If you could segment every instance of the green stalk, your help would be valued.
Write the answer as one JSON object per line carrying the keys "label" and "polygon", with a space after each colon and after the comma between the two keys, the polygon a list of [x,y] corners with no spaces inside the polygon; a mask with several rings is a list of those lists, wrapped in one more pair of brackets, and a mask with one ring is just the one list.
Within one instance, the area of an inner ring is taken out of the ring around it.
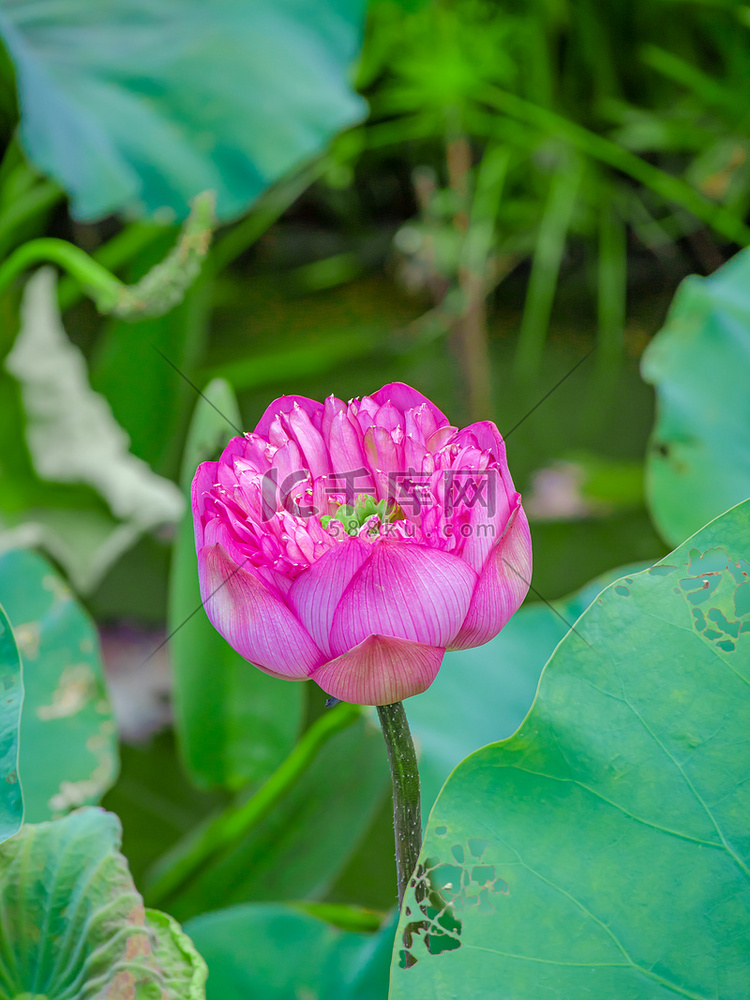
{"label": "green stalk", "polygon": [[[136,221],[129,224],[92,253],[92,259],[111,272],[115,272],[135,259],[165,233],[165,226],[149,222]],[[84,297],[84,291],[72,276],[67,274],[58,282],[58,299],[62,312],[75,305]]]}
{"label": "green stalk", "polygon": [[335,735],[347,728],[359,719],[363,711],[361,706],[343,703],[316,720],[289,755],[252,797],[240,805],[233,805],[179,842],[162,858],[156,863],[147,876],[144,893],[149,905],[156,906],[174,894],[193,878],[208,861],[219,853],[231,847],[253,827],[259,823],[294,784],[312,762],[322,746]]}
{"label": "green stalk", "polygon": [[22,274],[33,265],[46,262],[56,264],[77,280],[94,300],[102,312],[109,312],[114,309],[125,286],[117,278],[80,248],[64,240],[53,238],[38,238],[25,243],[15,250],[0,267],[0,295]]}
{"label": "green stalk", "polygon": [[395,839],[399,906],[403,904],[405,891],[416,868],[422,840],[422,830],[419,775],[415,750],[402,701],[377,707],[379,717],[385,741],[392,775]]}
{"label": "green stalk", "polygon": [[29,267],[42,262],[56,263],[77,281],[92,298],[100,312],[128,319],[162,315],[178,304],[199,273],[202,261],[208,251],[214,220],[214,196],[212,192],[205,192],[196,198],[176,245],[164,260],[151,269],[137,284],[128,287],[102,265],[78,247],[64,240],[49,238],[31,240],[18,248],[0,265],[0,295]]}

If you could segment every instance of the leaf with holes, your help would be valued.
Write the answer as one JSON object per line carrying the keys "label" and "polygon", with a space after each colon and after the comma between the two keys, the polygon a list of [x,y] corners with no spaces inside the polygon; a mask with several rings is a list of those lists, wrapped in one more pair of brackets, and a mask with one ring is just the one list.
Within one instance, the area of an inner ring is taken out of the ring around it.
{"label": "leaf with holes", "polygon": [[313,916],[279,904],[245,904],[199,916],[185,924],[185,928],[208,964],[207,1000],[244,1000],[251,997],[262,997],[266,1000],[333,1000],[386,1000],[395,921],[389,919],[376,934],[354,933],[338,929]]}
{"label": "leaf with holes", "polygon": [[498,983],[513,1000],[538,1000],[540,996],[667,1000],[680,996],[697,1000],[744,1000],[750,993],[747,940],[750,905],[750,726],[750,504],[749,500],[722,515],[649,570],[618,580],[601,594],[557,648],[546,666],[532,710],[515,736],[474,753],[451,775],[432,811],[420,861],[423,871],[408,892],[396,941],[401,964],[392,973],[391,1000],[444,1000],[459,995],[465,1000],[497,995]]}
{"label": "leaf with holes", "polygon": [[240,433],[240,415],[232,390],[226,381],[217,378],[206,387],[203,398],[197,403],[183,459],[182,484],[188,498],[186,514],[181,524],[172,564],[169,613],[170,649],[174,671],[176,720],[181,752],[193,779],[202,787],[223,787],[234,789],[266,779],[293,748],[301,725],[305,690],[303,684],[284,684],[253,667],[226,642],[209,621],[201,605],[194,531],[189,496],[191,482],[198,463],[217,457],[232,433]]}
{"label": "leaf with holes", "polygon": [[17,833],[23,818],[23,801],[18,777],[19,731],[23,694],[22,672],[21,661],[11,626],[4,609],[0,605],[0,843]]}
{"label": "leaf with holes", "polygon": [[34,822],[63,814],[75,807],[96,802],[114,782],[118,767],[116,728],[105,685],[96,628],[52,567],[40,555],[22,549],[0,553],[0,600],[10,617],[24,666],[25,691],[20,738],[20,771],[27,822]]}
{"label": "leaf with holes", "polygon": [[658,529],[671,544],[678,544],[712,518],[750,496],[750,347],[750,250],[743,251],[707,279],[691,275],[681,284],[665,325],[646,350],[642,363],[643,378],[657,387],[658,415],[647,458],[646,483],[648,500]]}
{"label": "leaf with holes", "polygon": [[206,965],[187,936],[170,916],[145,909],[129,873],[125,858],[119,853],[120,833],[118,818],[97,808],[85,808],[56,821],[25,825],[19,834],[0,845],[0,999],[26,997],[92,1000],[99,998],[159,998],[163,1000],[202,1000],[205,996]]}
{"label": "leaf with holes", "polygon": [[15,67],[21,112],[20,140],[31,161],[67,188],[75,217],[89,220],[124,209],[150,213],[165,208],[184,216],[190,199],[205,189],[216,190],[219,217],[234,217],[275,180],[318,151],[337,131],[364,117],[365,105],[348,86],[347,75],[358,50],[365,6],[362,0],[261,0],[215,0],[210,5],[201,0],[115,0],[93,5],[87,0],[0,0],[0,32]]}

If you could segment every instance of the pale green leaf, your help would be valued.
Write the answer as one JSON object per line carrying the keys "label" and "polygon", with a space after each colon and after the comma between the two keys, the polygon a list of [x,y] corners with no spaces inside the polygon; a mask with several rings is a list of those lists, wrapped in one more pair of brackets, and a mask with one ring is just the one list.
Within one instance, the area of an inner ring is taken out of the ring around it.
{"label": "pale green leaf", "polygon": [[28,825],[0,847],[0,1000],[16,1000],[20,997],[56,1000],[101,1000],[106,997],[139,1000],[202,1000],[205,996],[206,965],[175,921],[163,914],[145,910],[120,850],[120,827],[116,816],[96,808],[85,808],[61,820]]}
{"label": "pale green leaf", "polygon": [[612,570],[598,577],[573,595],[548,605],[537,603],[527,604],[513,616],[499,635],[483,646],[447,653],[436,679],[426,692],[405,702],[410,727],[418,748],[422,796],[422,810],[425,820],[444,782],[453,768],[472,752],[491,742],[510,736],[522,722],[532,703],[543,667],[556,646],[583,611],[611,581],[651,565],[639,563]]}
{"label": "pale green leaf", "polygon": [[750,250],[743,251],[707,279],[692,275],[681,284],[664,327],[649,345],[642,360],[642,377],[656,386],[658,414],[650,445],[646,469],[647,496],[656,525],[670,544],[677,544],[717,515],[750,496],[750,278]]}
{"label": "pale green leaf", "polygon": [[20,770],[27,821],[34,822],[65,813],[78,806],[97,802],[117,777],[118,763],[116,727],[105,683],[96,628],[52,566],[38,554],[18,549],[0,554],[0,599],[13,625],[23,663],[25,692],[20,731]]}

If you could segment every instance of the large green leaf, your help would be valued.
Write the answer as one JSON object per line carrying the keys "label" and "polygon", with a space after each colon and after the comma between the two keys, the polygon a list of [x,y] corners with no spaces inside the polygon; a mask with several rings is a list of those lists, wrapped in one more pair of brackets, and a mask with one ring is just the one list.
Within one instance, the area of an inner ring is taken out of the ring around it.
{"label": "large green leaf", "polygon": [[71,195],[74,215],[87,220],[123,209],[152,212],[164,207],[184,216],[190,199],[205,189],[217,190],[220,217],[236,216],[273,181],[318,150],[336,131],[363,117],[364,105],[347,84],[347,73],[358,49],[364,10],[364,0],[217,0],[210,4],[197,0],[117,0],[93,5],[85,0],[0,0],[0,31],[16,68],[21,114],[21,142],[33,163],[62,184]]}
{"label": "large green leaf", "polygon": [[423,814],[425,820],[439,791],[452,769],[472,752],[489,743],[510,736],[522,722],[532,703],[542,669],[556,646],[574,622],[604,588],[618,578],[638,571],[651,564],[640,563],[613,570],[599,576],[573,595],[549,605],[536,603],[525,606],[514,615],[499,635],[482,647],[447,653],[436,679],[427,691],[405,703],[410,726],[418,747]]}
{"label": "large green leaf", "polygon": [[708,278],[692,276],[682,282],[665,325],[644,354],[641,371],[645,380],[655,385],[658,399],[658,415],[650,446],[646,469],[647,496],[658,529],[671,544],[677,544],[722,512],[750,496],[750,346],[750,250],[743,251]]}
{"label": "large green leaf", "polygon": [[21,832],[0,847],[0,1000],[37,997],[53,1000],[95,1000],[106,997],[171,1000],[201,1000],[205,995],[206,965],[187,936],[170,916],[145,909],[119,850],[119,824],[116,817],[97,808],[87,808],[70,814],[66,819],[23,826]]}
{"label": "large green leaf", "polygon": [[322,748],[306,772],[266,817],[234,846],[203,867],[192,881],[165,904],[180,921],[225,905],[249,901],[291,900],[322,897],[347,862],[371,823],[382,801],[388,782],[388,767],[380,732],[369,719],[364,718],[332,737]]}
{"label": "large green leaf", "polygon": [[514,737],[479,750],[455,769],[432,810],[421,859],[434,893],[418,900],[423,882],[408,891],[397,941],[416,964],[393,971],[391,998],[537,998],[611,997],[623,1000],[674,998],[744,1000],[750,992],[747,939],[750,904],[750,784],[750,500],[718,518],[651,569],[613,583],[582,616],[546,665],[532,710]]}
{"label": "large green leaf", "polygon": [[186,923],[185,928],[208,964],[207,1000],[247,1000],[252,997],[261,997],[265,1000],[288,1000],[293,997],[308,1000],[386,1000],[394,929],[391,920],[376,934],[353,933],[339,930],[312,916],[278,904],[245,904],[198,917]]}
{"label": "large green leaf", "polygon": [[0,843],[17,832],[23,819],[23,803],[18,774],[19,744],[19,731],[23,693],[21,660],[9,621],[4,609],[0,605]]}
{"label": "large green leaf", "polygon": [[116,728],[105,685],[96,628],[52,567],[39,555],[22,549],[0,553],[0,599],[13,625],[24,668],[25,695],[21,721],[20,770],[27,821],[34,822],[62,814],[75,807],[96,802],[115,780],[118,766]]}
{"label": "large green leaf", "polygon": [[192,513],[189,502],[190,484],[198,463],[216,457],[233,433],[239,433],[241,417],[232,390],[224,380],[215,380],[207,386],[197,404],[183,460],[182,481],[188,500],[187,513],[181,524],[173,558],[170,589],[169,630],[173,632],[170,647],[174,673],[174,694],[176,721],[182,754],[193,779],[202,787],[226,787],[232,789],[264,780],[281,762],[294,745],[301,723],[305,686],[270,677],[244,660],[211,625],[201,605]]}

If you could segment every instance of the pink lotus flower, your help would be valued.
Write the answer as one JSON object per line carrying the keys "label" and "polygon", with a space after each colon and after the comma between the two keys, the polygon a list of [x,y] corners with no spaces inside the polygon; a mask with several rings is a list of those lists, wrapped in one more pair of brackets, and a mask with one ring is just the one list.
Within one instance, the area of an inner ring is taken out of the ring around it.
{"label": "pink lotus flower", "polygon": [[531,543],[527,521],[507,468],[504,443],[494,423],[483,420],[459,431],[425,396],[403,384],[394,382],[368,397],[345,403],[331,395],[324,404],[299,396],[283,396],[268,407],[253,433],[232,439],[218,462],[203,463],[194,475],[192,495],[202,599],[212,624],[242,656],[269,674],[290,680],[314,679],[327,694],[352,703],[386,705],[426,690],[435,678],[446,650],[476,647],[496,636],[523,601],[531,575]]}

